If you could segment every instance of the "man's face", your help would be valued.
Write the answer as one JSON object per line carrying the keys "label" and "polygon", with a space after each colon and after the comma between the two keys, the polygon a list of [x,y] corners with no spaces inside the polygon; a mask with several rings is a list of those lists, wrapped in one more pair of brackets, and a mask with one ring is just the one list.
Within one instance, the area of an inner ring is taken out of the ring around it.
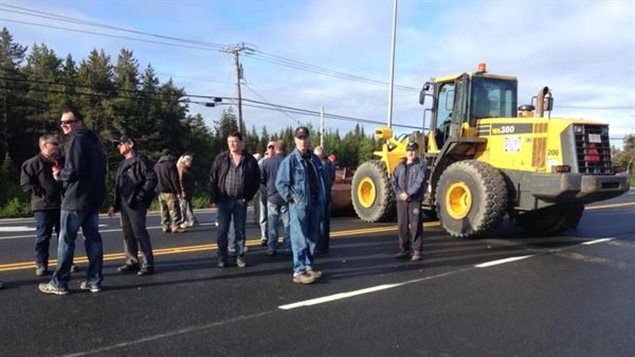
{"label": "man's face", "polygon": [[60,125],[64,134],[67,135],[81,128],[82,127],[82,123],[76,118],[75,117],[72,112],[66,112],[68,113],[63,113],[60,120]]}
{"label": "man's face", "polygon": [[241,152],[242,150],[242,143],[238,137],[228,136],[227,141],[229,151],[236,154]]}
{"label": "man's face", "polygon": [[271,145],[267,147],[266,155],[269,156],[273,156],[275,154],[274,147],[275,146]]}
{"label": "man's face", "polygon": [[416,154],[417,154],[416,150],[407,150],[406,153],[407,160],[410,162],[414,161],[415,157],[416,159]]}
{"label": "man's face", "polygon": [[43,154],[48,157],[57,156],[59,153],[59,143],[57,139],[48,139],[43,145],[41,149],[42,154]]}
{"label": "man's face", "polygon": [[310,148],[310,137],[304,135],[302,136],[294,138],[297,150],[303,153],[307,152]]}
{"label": "man's face", "polygon": [[119,153],[123,156],[125,156],[131,152],[133,144],[130,142],[120,142],[117,147],[118,147]]}

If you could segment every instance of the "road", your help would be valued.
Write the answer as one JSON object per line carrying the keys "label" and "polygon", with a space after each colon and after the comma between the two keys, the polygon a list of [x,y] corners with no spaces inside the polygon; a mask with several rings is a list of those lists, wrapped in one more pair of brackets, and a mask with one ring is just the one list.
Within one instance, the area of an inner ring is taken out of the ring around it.
{"label": "road", "polygon": [[[106,255],[104,290],[96,295],[77,289],[83,272],[73,274],[70,296],[46,296],[37,292],[36,284],[49,279],[35,277],[32,259],[32,219],[0,221],[0,278],[8,287],[0,292],[0,356],[251,356],[388,356],[407,355],[438,356],[634,356],[635,347],[635,189],[618,198],[589,206],[577,230],[558,237],[532,237],[507,224],[490,238],[477,240],[450,239],[434,221],[426,221],[423,261],[419,263],[401,262],[390,257],[397,251],[395,223],[365,224],[352,217],[333,218],[331,253],[317,258],[316,267],[326,274],[316,284],[305,286],[291,284],[291,261],[288,256],[267,257],[258,245],[258,228],[251,222],[248,226],[248,268],[215,268],[213,212],[198,213],[203,224],[186,234],[162,234],[155,214],[148,219],[156,256],[157,274],[145,277],[117,274],[116,267],[122,263],[122,240],[117,219],[104,218],[100,220]],[[83,247],[78,245],[77,254],[84,257]],[[55,258],[55,243],[50,251]]]}

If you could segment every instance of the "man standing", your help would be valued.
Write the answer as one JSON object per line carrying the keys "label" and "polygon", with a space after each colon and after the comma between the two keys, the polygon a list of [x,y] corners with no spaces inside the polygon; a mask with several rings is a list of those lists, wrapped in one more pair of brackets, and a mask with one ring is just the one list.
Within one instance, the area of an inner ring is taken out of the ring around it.
{"label": "man standing", "polygon": [[270,256],[275,256],[278,242],[278,230],[281,217],[284,229],[284,250],[290,250],[289,231],[289,211],[288,204],[280,195],[275,185],[278,169],[285,157],[283,141],[274,142],[274,155],[263,162],[261,170],[261,185],[265,185],[266,193],[265,195],[267,203],[267,223],[268,227],[267,248],[266,254]]}
{"label": "man standing", "polygon": [[416,142],[409,142],[406,148],[406,159],[401,162],[396,168],[391,180],[393,190],[397,198],[398,233],[400,250],[394,257],[398,259],[405,259],[411,256],[411,261],[420,261],[422,258],[421,254],[422,248],[422,227],[421,202],[423,198],[425,177],[426,173],[425,165],[420,161],[417,155],[418,145]]}
{"label": "man standing", "polygon": [[59,150],[59,143],[55,135],[44,135],[39,138],[39,153],[22,164],[20,182],[23,191],[31,194],[31,206],[36,223],[35,252],[36,276],[42,276],[48,273],[49,251],[49,243],[54,229],[59,236],[60,232],[61,184],[53,179],[53,166],[63,166],[64,162]]}
{"label": "man standing", "polygon": [[[114,190],[114,206],[107,211],[110,217],[116,212],[121,212],[121,223],[124,236],[124,252],[126,259],[125,264],[118,268],[119,272],[124,273],[137,271],[140,276],[154,273],[154,260],[150,238],[146,228],[146,218],[147,210],[152,200],[155,187],[157,183],[156,177],[150,162],[144,155],[137,153],[134,140],[128,136],[123,136],[114,142],[117,146],[119,153],[125,158],[118,167]],[[140,267],[138,256],[138,250],[141,250],[142,262]]]}
{"label": "man standing", "polygon": [[320,160],[323,167],[325,187],[325,201],[323,209],[321,213],[319,232],[316,245],[316,253],[329,253],[330,233],[331,200],[332,186],[335,180],[335,170],[332,164],[324,155],[324,151],[322,146],[318,146],[314,149],[314,153]]}
{"label": "man standing", "polygon": [[295,131],[295,143],[296,147],[282,162],[277,173],[276,188],[283,199],[289,203],[291,244],[293,256],[293,283],[311,284],[323,274],[313,269],[313,262],[315,247],[319,226],[319,219],[325,199],[325,190],[323,170],[320,160],[311,152],[310,145],[309,130],[305,127],[298,127]]}
{"label": "man standing", "polygon": [[210,171],[210,201],[213,205],[218,204],[217,218],[218,222],[217,239],[218,268],[226,267],[228,254],[228,244],[227,235],[232,217],[235,229],[236,261],[238,267],[243,268],[247,265],[244,257],[247,202],[251,201],[259,188],[260,174],[257,162],[254,157],[244,150],[242,136],[239,132],[234,132],[227,137],[228,150],[217,155]]}
{"label": "man standing", "polygon": [[185,226],[181,220],[180,209],[178,208],[180,185],[178,173],[175,162],[168,149],[164,149],[159,160],[154,166],[154,170],[158,181],[157,186],[158,197],[159,199],[162,230],[165,233],[171,232],[176,233],[180,233],[185,232]]}
{"label": "man standing", "polygon": [[[254,205],[259,204],[259,209],[258,211],[259,215],[258,220],[261,230],[261,246],[267,246],[268,237],[268,222],[267,199],[267,190],[265,186],[261,185],[259,192],[258,192],[254,201]],[[262,171],[263,165],[266,160],[270,158],[274,155],[274,141],[269,141],[264,156],[258,160],[259,169]]]}
{"label": "man standing", "polygon": [[65,135],[70,135],[65,164],[61,169],[53,165],[52,171],[54,178],[63,184],[63,193],[61,207],[60,233],[58,243],[57,266],[50,283],[39,285],[39,290],[46,294],[64,295],[68,293],[68,283],[74,254],[75,242],[79,228],[82,228],[86,252],[89,262],[87,273],[87,280],[80,284],[81,290],[88,290],[94,293],[101,291],[103,256],[102,240],[98,230],[98,211],[104,201],[105,191],[105,160],[97,136],[84,125],[83,119],[77,110],[70,109],[63,112],[60,121],[61,127]]}

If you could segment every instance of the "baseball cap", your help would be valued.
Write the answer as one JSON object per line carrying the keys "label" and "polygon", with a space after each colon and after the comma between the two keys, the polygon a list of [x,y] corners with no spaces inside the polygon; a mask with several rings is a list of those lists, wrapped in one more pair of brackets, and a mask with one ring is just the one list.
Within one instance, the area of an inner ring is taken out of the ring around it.
{"label": "baseball cap", "polygon": [[295,129],[295,137],[298,138],[303,137],[307,137],[309,136],[309,132],[308,128],[302,126]]}
{"label": "baseball cap", "polygon": [[118,145],[122,143],[132,143],[134,146],[135,142],[134,139],[132,137],[124,135],[125,136],[121,136],[118,140],[114,140],[112,141],[114,145]]}
{"label": "baseball cap", "polygon": [[406,147],[406,151],[417,151],[419,147],[419,145],[415,142],[409,142]]}
{"label": "baseball cap", "polygon": [[274,147],[275,145],[275,141],[269,141],[267,145],[267,148]]}

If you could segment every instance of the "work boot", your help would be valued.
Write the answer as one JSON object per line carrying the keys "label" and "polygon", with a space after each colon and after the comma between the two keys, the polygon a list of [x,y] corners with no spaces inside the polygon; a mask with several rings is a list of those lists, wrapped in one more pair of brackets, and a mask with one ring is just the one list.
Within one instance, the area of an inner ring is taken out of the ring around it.
{"label": "work boot", "polygon": [[420,261],[422,260],[422,256],[420,251],[414,251],[413,256],[412,254],[411,261],[414,262]]}
{"label": "work boot", "polygon": [[409,257],[410,256],[410,252],[405,250],[401,250],[396,254],[394,256],[395,259],[405,259]]}
{"label": "work boot", "polygon": [[300,284],[310,284],[314,282],[315,278],[305,272],[301,273],[293,276],[293,283]]}

